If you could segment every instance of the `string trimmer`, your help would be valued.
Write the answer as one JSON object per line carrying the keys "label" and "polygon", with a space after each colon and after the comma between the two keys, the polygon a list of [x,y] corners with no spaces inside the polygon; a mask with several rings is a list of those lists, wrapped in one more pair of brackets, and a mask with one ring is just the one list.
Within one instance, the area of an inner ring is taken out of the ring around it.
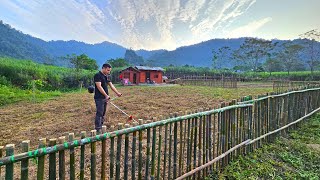
{"label": "string trimmer", "polygon": [[129,115],[116,105],[114,103],[110,102],[118,97],[114,97],[116,98],[113,98],[108,102],[121,112],[125,115],[127,116],[129,121],[134,120],[132,121],[138,122],[135,120],[134,119],[132,115]]}

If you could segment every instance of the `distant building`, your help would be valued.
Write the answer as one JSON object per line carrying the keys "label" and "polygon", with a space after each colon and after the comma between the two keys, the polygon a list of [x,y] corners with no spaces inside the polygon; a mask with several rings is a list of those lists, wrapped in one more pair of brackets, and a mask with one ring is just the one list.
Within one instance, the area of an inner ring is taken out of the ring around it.
{"label": "distant building", "polygon": [[138,66],[133,67],[132,66],[120,71],[120,75],[119,75],[122,79],[122,83],[126,85],[134,84],[147,83],[161,83],[163,82],[163,78],[162,78],[164,70],[163,68],[159,67]]}

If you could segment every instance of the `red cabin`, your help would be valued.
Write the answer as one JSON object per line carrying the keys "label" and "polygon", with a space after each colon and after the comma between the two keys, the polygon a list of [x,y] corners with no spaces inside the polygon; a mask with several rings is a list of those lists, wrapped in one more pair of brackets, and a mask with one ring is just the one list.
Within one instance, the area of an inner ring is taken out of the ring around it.
{"label": "red cabin", "polygon": [[162,83],[163,81],[162,77],[164,69],[163,69],[160,67],[156,67],[140,66],[137,66],[133,67],[129,67],[125,69],[120,72],[120,76],[122,79],[123,84],[127,85],[130,84],[149,83]]}

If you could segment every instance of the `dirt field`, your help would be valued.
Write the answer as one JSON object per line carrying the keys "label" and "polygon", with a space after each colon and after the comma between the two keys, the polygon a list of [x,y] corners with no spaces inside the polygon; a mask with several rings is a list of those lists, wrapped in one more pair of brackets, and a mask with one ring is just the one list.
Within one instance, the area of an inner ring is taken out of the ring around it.
{"label": "dirt field", "polygon": [[[94,105],[93,95],[86,92],[81,93],[68,93],[54,99],[39,103],[32,103],[22,102],[6,106],[0,108],[0,147],[13,142],[18,148],[22,140],[30,140],[32,149],[38,146],[38,139],[43,138],[57,138],[73,131],[78,139],[81,131],[88,131],[94,129],[95,103]],[[167,116],[171,113],[180,112],[193,111],[200,108],[213,108],[218,106],[222,102],[228,102],[233,99],[237,99],[247,95],[257,95],[264,94],[271,91],[271,88],[266,88],[252,87],[248,88],[228,89],[205,87],[177,86],[161,87],[136,87],[118,87],[118,90],[123,93],[123,97],[115,99],[113,102],[136,119],[141,118],[147,120],[152,117]],[[127,117],[111,105],[108,106],[107,119],[105,123],[108,127],[108,131],[111,131],[110,127],[119,123],[126,123]],[[111,93],[111,97],[114,97],[114,93]]]}

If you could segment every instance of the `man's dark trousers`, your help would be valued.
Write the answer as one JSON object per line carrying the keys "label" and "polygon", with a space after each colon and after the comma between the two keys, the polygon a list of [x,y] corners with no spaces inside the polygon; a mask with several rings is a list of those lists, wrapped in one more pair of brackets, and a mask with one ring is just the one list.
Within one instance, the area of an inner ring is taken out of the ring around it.
{"label": "man's dark trousers", "polygon": [[97,132],[101,132],[101,129],[103,124],[104,118],[104,114],[105,116],[106,110],[107,102],[105,98],[103,99],[95,99],[96,106],[96,110],[95,125],[95,130],[96,128]]}

